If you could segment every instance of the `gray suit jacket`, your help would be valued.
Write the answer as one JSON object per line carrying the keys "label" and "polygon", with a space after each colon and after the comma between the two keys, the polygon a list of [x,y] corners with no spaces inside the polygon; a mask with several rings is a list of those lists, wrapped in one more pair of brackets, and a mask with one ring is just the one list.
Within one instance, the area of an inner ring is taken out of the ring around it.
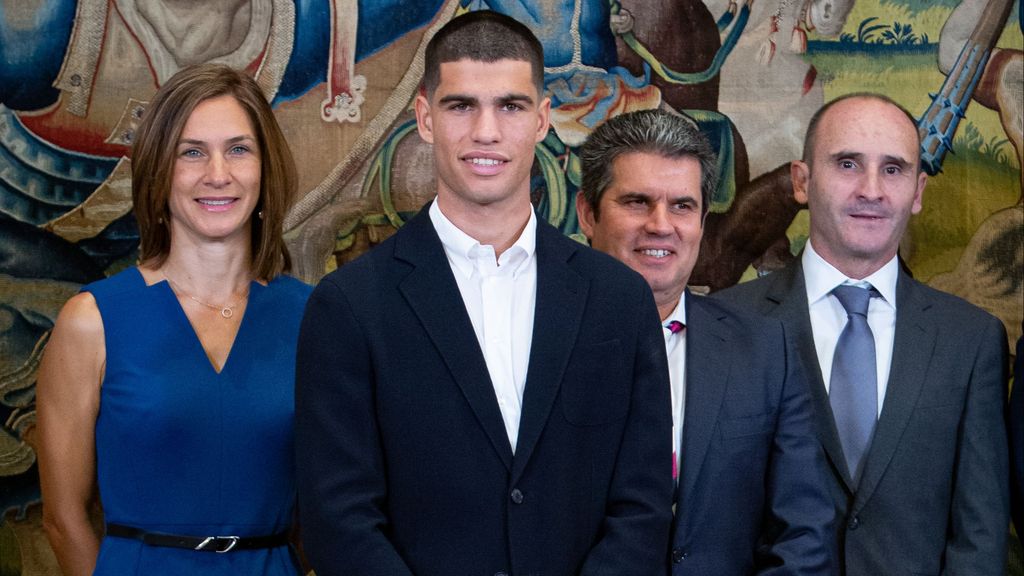
{"label": "gray suit jacket", "polygon": [[1003,414],[1007,373],[1006,331],[997,319],[957,297],[927,287],[901,272],[897,284],[897,317],[889,382],[881,413],[859,487],[849,477],[815,351],[802,268],[798,262],[779,272],[720,292],[717,297],[754,307],[763,314],[782,320],[798,348],[808,374],[817,430],[830,467],[830,489],[837,512],[836,552],[843,575],[926,574],[1002,575],[1005,571],[1008,522],[1008,460]]}

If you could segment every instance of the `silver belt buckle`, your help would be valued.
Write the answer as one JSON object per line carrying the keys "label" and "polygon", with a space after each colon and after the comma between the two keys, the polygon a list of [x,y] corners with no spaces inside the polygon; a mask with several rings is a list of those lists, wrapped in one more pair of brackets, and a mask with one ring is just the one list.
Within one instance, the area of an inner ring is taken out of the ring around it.
{"label": "silver belt buckle", "polygon": [[237,536],[208,536],[200,544],[196,546],[194,550],[199,551],[204,551],[209,544],[222,540],[228,540],[230,541],[226,548],[223,549],[213,550],[217,553],[226,553],[232,550],[237,544],[240,538]]}

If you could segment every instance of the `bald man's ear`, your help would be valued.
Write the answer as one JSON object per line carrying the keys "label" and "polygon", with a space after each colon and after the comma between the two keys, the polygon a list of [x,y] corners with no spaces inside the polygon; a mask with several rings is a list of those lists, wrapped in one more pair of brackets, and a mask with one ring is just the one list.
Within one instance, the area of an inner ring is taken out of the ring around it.
{"label": "bald man's ear", "polygon": [[794,198],[800,204],[806,205],[808,201],[808,192],[810,173],[810,167],[804,162],[799,160],[795,160],[790,163],[790,172]]}
{"label": "bald man's ear", "polygon": [[927,184],[928,176],[924,171],[920,171],[918,177],[917,188],[915,192],[915,195],[911,210],[912,214],[918,214],[922,208],[923,193]]}
{"label": "bald man's ear", "polygon": [[596,216],[593,208],[584,196],[583,192],[579,191],[576,197],[576,208],[578,221],[581,231],[590,242],[592,239],[596,221]]}

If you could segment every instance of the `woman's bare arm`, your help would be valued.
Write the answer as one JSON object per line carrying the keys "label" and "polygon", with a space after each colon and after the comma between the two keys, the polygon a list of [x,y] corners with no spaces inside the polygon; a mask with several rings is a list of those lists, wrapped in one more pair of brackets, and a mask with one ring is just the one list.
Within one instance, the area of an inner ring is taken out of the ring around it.
{"label": "woman's bare arm", "polygon": [[43,497],[43,524],[65,576],[85,576],[93,574],[100,540],[89,521],[89,508],[95,493],[96,479],[95,428],[100,402],[100,388],[105,365],[105,346],[102,319],[92,294],[82,293],[70,299],[59,314],[42,360],[36,388],[38,454],[40,478]]}

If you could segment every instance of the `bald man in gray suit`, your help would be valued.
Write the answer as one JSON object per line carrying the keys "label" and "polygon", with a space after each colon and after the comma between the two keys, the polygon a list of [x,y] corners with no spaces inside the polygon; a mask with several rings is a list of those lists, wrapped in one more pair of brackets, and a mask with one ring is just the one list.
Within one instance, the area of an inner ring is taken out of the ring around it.
{"label": "bald man in gray suit", "polygon": [[[798,347],[810,379],[817,431],[830,465],[830,489],[837,514],[836,552],[842,575],[855,576],[887,574],[927,574],[1002,575],[1005,570],[1009,511],[1007,442],[1003,415],[1007,369],[1007,339],[1000,321],[961,299],[924,286],[901,269],[896,253],[911,214],[919,212],[927,176],[919,169],[919,140],[914,118],[887,97],[861,93],[830,102],[811,120],[802,161],[791,163],[795,198],[809,205],[810,237],[800,258],[786,269],[718,293],[717,297],[752,307],[783,322]],[[866,313],[839,298],[854,292],[862,294]]]}

